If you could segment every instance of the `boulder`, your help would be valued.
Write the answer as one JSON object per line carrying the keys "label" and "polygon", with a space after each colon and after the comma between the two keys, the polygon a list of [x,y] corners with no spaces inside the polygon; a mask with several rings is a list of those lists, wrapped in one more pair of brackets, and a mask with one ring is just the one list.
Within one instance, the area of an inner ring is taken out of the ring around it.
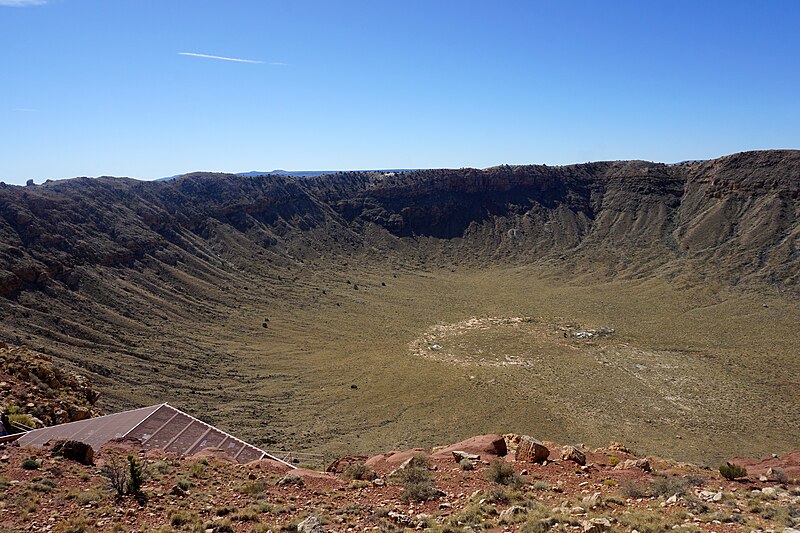
{"label": "boulder", "polygon": [[650,463],[647,459],[629,459],[614,467],[615,470],[625,470],[637,468],[642,470],[646,472],[651,472],[652,470]]}
{"label": "boulder", "polygon": [[573,446],[564,446],[561,451],[562,460],[566,460],[574,462],[583,467],[586,463],[586,458],[584,453],[579,449]]}
{"label": "boulder", "polygon": [[299,486],[301,487],[305,485],[303,478],[297,474],[293,472],[289,472],[277,481],[276,485],[280,486],[293,485]]}
{"label": "boulder", "polygon": [[477,463],[480,459],[480,455],[474,454],[469,453],[464,451],[453,451],[452,453],[456,463],[460,463],[463,460],[467,460],[473,463]]}
{"label": "boulder", "polygon": [[601,504],[601,500],[602,494],[601,492],[594,492],[591,496],[587,496],[583,498],[581,504],[584,508],[589,509],[593,509],[597,507]]}
{"label": "boulder", "polygon": [[432,458],[445,458],[451,456],[452,452],[457,451],[480,455],[504,456],[508,453],[505,440],[501,435],[493,434],[489,434],[472,437],[439,450],[432,454]]}
{"label": "boulder", "polygon": [[378,474],[387,474],[395,470],[411,458],[417,455],[427,456],[427,452],[423,449],[419,448],[405,451],[394,451],[374,456],[364,461],[364,465],[370,468]]}
{"label": "boulder", "polygon": [[509,524],[514,523],[516,516],[527,514],[527,510],[523,507],[515,505],[506,509],[499,514],[499,519],[500,523],[505,524]]}
{"label": "boulder", "polygon": [[538,463],[545,461],[549,457],[550,451],[543,443],[529,436],[526,435],[521,437],[516,453],[515,458],[518,461],[524,461]]}
{"label": "boulder", "polygon": [[611,529],[612,525],[609,519],[601,517],[597,518],[593,518],[588,520],[581,521],[581,525],[584,533],[600,533]]}
{"label": "boulder", "polygon": [[311,515],[297,525],[297,533],[322,533],[323,529],[322,525],[319,519],[315,516]]}
{"label": "boulder", "polygon": [[85,465],[93,465],[94,451],[91,446],[82,442],[74,440],[58,440],[54,445],[51,452],[51,456],[60,456],[68,459],[73,460]]}

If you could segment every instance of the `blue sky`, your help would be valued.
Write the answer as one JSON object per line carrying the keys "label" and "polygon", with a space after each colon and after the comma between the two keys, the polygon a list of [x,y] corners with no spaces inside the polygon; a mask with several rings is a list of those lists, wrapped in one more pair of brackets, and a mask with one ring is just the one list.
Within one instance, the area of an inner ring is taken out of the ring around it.
{"label": "blue sky", "polygon": [[[362,1],[112,0],[0,0],[0,179],[10,184],[78,176],[115,175],[149,179],[196,170],[222,171],[455,167],[535,163],[560,164],[598,160],[635,158],[669,162],[714,157],[743,150],[800,147],[800,1],[508,1],[366,0]],[[200,54],[253,61],[232,61],[181,53]]]}

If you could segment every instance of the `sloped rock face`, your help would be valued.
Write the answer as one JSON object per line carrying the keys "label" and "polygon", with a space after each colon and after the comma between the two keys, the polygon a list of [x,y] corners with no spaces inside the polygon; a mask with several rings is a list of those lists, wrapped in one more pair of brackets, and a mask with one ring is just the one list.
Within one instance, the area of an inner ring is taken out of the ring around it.
{"label": "sloped rock face", "polygon": [[103,414],[94,405],[99,396],[87,378],[58,366],[53,363],[50,357],[23,347],[0,344],[0,408],[9,414],[25,414],[44,425],[53,425],[86,419]]}
{"label": "sloped rock face", "polygon": [[482,456],[505,456],[507,453],[506,443],[503,436],[495,434],[488,434],[473,437],[441,449],[436,451],[433,456],[439,458],[452,456],[454,452],[465,452]]}
{"label": "sloped rock face", "polygon": [[[378,244],[397,242],[429,255],[452,253],[478,260],[541,262],[568,268],[583,268],[589,258],[613,275],[626,272],[649,273],[667,264],[679,269],[689,261],[715,260],[717,275],[733,284],[754,279],[796,289],[800,268],[800,151],[767,151],[737,154],[710,161],[669,165],[637,161],[592,163],[559,167],[537,166],[503,166],[487,169],[429,170],[405,173],[346,173],[303,179],[281,176],[244,177],[220,174],[191,174],[169,182],[142,182],[119,178],[80,178],[31,187],[0,185],[0,295],[10,296],[27,289],[78,290],[96,267],[130,265],[145,258],[169,265],[198,259],[216,264],[208,249],[224,241],[230,254],[249,256],[269,249],[289,258],[300,248],[307,256],[322,251],[339,254],[371,242],[370,227],[386,232]],[[453,240],[455,248],[445,253],[436,243]],[[421,244],[410,237],[432,237]]]}

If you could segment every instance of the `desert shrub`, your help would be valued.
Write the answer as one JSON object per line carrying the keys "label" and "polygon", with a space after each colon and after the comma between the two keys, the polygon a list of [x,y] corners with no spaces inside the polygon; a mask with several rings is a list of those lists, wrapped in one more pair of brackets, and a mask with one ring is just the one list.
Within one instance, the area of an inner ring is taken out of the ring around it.
{"label": "desert shrub", "polygon": [[426,457],[422,455],[416,455],[410,461],[400,474],[403,485],[403,490],[400,497],[405,501],[427,501],[437,496],[438,492],[433,485],[432,477],[428,469],[429,465]]}
{"label": "desert shrub", "polygon": [[190,489],[193,485],[192,482],[185,478],[178,478],[176,481],[176,486],[185,491]]}
{"label": "desert shrub", "polygon": [[26,470],[35,470],[41,468],[41,461],[31,457],[26,459],[21,462],[21,467]]}
{"label": "desert shrub", "polygon": [[33,491],[25,490],[8,498],[8,502],[10,507],[19,511],[22,519],[29,513],[32,513],[37,511],[39,507],[39,498]]}
{"label": "desert shrub", "polygon": [[127,458],[129,470],[129,476],[127,486],[128,495],[129,494],[135,495],[141,493],[141,486],[144,480],[143,464],[138,462],[133,456],[128,456]]}
{"label": "desert shrub", "polygon": [[29,483],[27,486],[33,490],[39,492],[50,492],[58,486],[54,479],[42,479],[41,481]]}
{"label": "desert shrub", "polygon": [[126,495],[141,496],[141,486],[144,480],[143,464],[139,463],[133,456],[128,456],[127,461],[123,462],[118,456],[113,456],[108,462],[103,470],[104,475],[108,478],[111,485],[119,498]]}
{"label": "desert shrub", "polygon": [[486,470],[486,475],[487,479],[493,482],[504,485],[519,486],[522,481],[520,477],[513,468],[512,466],[501,459],[495,459]]}
{"label": "desert shrub", "polygon": [[[223,521],[218,521],[206,522],[202,527],[203,531],[211,530],[215,533],[234,533],[234,530],[229,520],[225,520]],[[277,529],[273,529],[272,531],[277,531]]]}
{"label": "desert shrub", "polygon": [[625,480],[620,486],[620,492],[623,497],[635,499],[641,498],[645,498],[649,496],[649,492],[647,484],[642,482],[638,482],[630,480]]}
{"label": "desert shrub", "polygon": [[290,471],[276,482],[277,485],[293,485],[302,487],[305,483],[302,477]]}
{"label": "desert shrub", "polygon": [[231,519],[234,521],[249,522],[256,522],[259,520],[258,515],[258,511],[253,508],[248,508],[237,512],[231,515]]}
{"label": "desert shrub", "polygon": [[695,514],[703,514],[708,513],[710,509],[707,503],[699,498],[692,494],[687,494],[684,498],[684,504],[687,510]]}
{"label": "desert shrub", "polygon": [[474,465],[473,462],[468,459],[464,458],[458,463],[462,470],[466,471],[470,471],[474,469]]}
{"label": "desert shrub", "polygon": [[747,471],[745,467],[731,463],[727,462],[719,466],[719,471],[722,476],[726,479],[731,481],[736,479],[743,478],[747,476]]}
{"label": "desert shrub", "polygon": [[681,477],[661,475],[656,475],[650,485],[649,492],[650,496],[656,496],[670,497],[676,494],[682,496],[688,492],[691,486],[691,481]]}
{"label": "desert shrub", "polygon": [[616,456],[610,456],[609,459],[609,465],[614,466],[616,466],[619,462],[620,461],[618,457]]}
{"label": "desert shrub", "polygon": [[503,487],[491,487],[486,491],[485,495],[482,499],[491,504],[507,504],[511,502],[511,497],[507,490]]}
{"label": "desert shrub", "polygon": [[76,516],[71,517],[66,520],[61,522],[56,525],[56,530],[60,533],[88,533],[96,531],[90,524],[90,523],[84,515],[81,514]]}
{"label": "desert shrub", "polygon": [[198,515],[194,513],[182,510],[174,510],[169,513],[170,524],[174,526],[182,526],[188,524],[197,523],[200,521]]}
{"label": "desert shrub", "polygon": [[30,428],[35,428],[37,424],[30,415],[23,413],[9,414],[8,417],[9,421],[14,424],[20,424],[26,426]]}
{"label": "desert shrub", "polygon": [[102,501],[104,495],[98,491],[94,490],[89,491],[82,491],[78,492],[75,496],[76,501],[82,506]]}
{"label": "desert shrub", "polygon": [[160,474],[164,474],[168,473],[170,466],[168,462],[161,460],[159,460],[152,465],[153,470]]}
{"label": "desert shrub", "polygon": [[125,496],[128,483],[128,469],[126,465],[120,461],[118,457],[112,457],[107,463],[103,469],[103,474],[108,478],[111,485],[118,497]]}
{"label": "desert shrub", "polygon": [[261,501],[263,502],[259,502],[256,506],[256,510],[260,513],[274,513],[276,509],[274,505],[270,503]]}
{"label": "desert shrub", "polygon": [[786,485],[789,481],[788,475],[782,469],[776,468],[772,468],[773,475],[773,479],[777,482],[781,484]]}
{"label": "desert shrub", "polygon": [[524,533],[545,533],[550,531],[559,522],[554,518],[544,518],[546,519],[536,518],[537,519],[530,520],[524,524],[521,530]]}
{"label": "desert shrub", "polygon": [[190,473],[191,477],[196,478],[202,478],[205,473],[205,468],[207,461],[204,465],[202,461],[200,462],[192,463],[190,469]]}
{"label": "desert shrub", "polygon": [[268,486],[268,481],[261,479],[245,483],[236,487],[236,490],[241,493],[256,496],[261,494],[265,491]]}
{"label": "desert shrub", "polygon": [[381,520],[378,526],[378,533],[403,533],[405,530],[405,528],[394,523],[386,520]]}
{"label": "desert shrub", "polygon": [[466,506],[459,512],[450,517],[447,522],[447,526],[451,528],[459,528],[458,531],[463,531],[463,526],[468,526],[475,530],[483,529],[487,529],[495,525],[488,518],[494,516],[498,513],[495,507],[486,503],[473,503]]}
{"label": "desert shrub", "polygon": [[551,487],[549,483],[539,480],[541,481],[536,481],[533,485],[533,489],[536,490],[549,490]]}
{"label": "desert shrub", "polygon": [[352,480],[371,480],[376,478],[374,471],[370,468],[362,463],[350,463],[344,470],[342,474],[346,478]]}

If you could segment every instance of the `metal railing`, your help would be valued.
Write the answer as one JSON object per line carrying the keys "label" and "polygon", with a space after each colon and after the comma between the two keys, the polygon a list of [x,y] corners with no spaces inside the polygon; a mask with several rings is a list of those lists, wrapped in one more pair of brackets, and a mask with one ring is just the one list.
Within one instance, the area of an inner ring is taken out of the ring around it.
{"label": "metal railing", "polygon": [[322,470],[326,467],[325,456],[321,454],[288,451],[282,450],[263,450],[269,455],[293,465],[301,465],[305,467],[310,467]]}
{"label": "metal railing", "polygon": [[18,431],[23,432],[28,432],[34,430],[35,428],[27,426],[27,425],[17,422],[9,422],[10,426]]}

